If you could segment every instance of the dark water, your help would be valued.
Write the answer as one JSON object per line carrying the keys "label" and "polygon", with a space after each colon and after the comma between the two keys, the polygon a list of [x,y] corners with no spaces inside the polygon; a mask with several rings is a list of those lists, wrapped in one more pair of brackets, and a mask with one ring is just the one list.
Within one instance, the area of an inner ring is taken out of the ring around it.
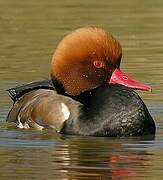
{"label": "dark water", "polygon": [[[18,0],[0,0],[0,85],[0,155],[0,179],[94,179],[153,179],[163,179],[163,72],[163,0],[137,0],[133,1],[127,0],[112,1],[104,0],[97,1],[89,0],[62,0],[58,1],[30,0],[26,1]],[[20,84],[49,77],[50,62],[54,49],[63,36],[72,30],[84,26],[94,26],[101,27],[110,32],[120,41],[123,48],[123,54],[122,69],[130,74],[137,79],[153,87],[153,93],[143,92],[139,92],[155,120],[157,127],[156,137],[126,138],[108,138],[76,137],[62,136],[50,131],[37,131],[27,130],[25,131],[14,129],[5,123],[5,118],[11,104],[11,102],[4,89]]]}

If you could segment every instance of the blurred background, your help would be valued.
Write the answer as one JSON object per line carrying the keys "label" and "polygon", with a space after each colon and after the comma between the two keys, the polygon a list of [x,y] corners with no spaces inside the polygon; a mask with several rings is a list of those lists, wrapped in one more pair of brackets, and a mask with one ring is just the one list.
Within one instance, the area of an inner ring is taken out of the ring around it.
{"label": "blurred background", "polygon": [[[26,1],[20,0],[0,0],[0,105],[0,150],[1,160],[3,167],[0,171],[0,175],[5,179],[28,179],[32,178],[41,179],[61,179],[61,177],[67,179],[83,179],[88,177],[94,179],[104,179],[124,177],[155,179],[162,179],[161,168],[163,157],[162,151],[163,145],[162,146],[163,110],[163,0],[102,0],[98,1],[90,0],[51,0],[47,1],[41,0],[30,0]],[[125,139],[98,139],[101,149],[96,143],[97,139],[72,137],[72,139],[67,137],[63,140],[61,137],[50,132],[19,131],[15,129],[9,129],[5,122],[5,118],[12,103],[5,90],[20,84],[42,79],[49,78],[50,64],[53,53],[60,40],[68,33],[77,28],[94,26],[102,28],[109,32],[120,41],[123,48],[123,58],[121,66],[123,70],[136,79],[153,87],[153,92],[138,92],[148,107],[157,124],[157,132],[155,140],[140,140],[136,139],[129,141]],[[131,166],[131,169],[124,170],[127,166]],[[40,156],[45,158],[40,161]],[[37,155],[33,152],[35,148]],[[33,162],[35,165],[28,165]],[[56,165],[59,169],[55,170]],[[90,161],[87,161],[88,157]],[[45,164],[48,164],[46,168]]]}

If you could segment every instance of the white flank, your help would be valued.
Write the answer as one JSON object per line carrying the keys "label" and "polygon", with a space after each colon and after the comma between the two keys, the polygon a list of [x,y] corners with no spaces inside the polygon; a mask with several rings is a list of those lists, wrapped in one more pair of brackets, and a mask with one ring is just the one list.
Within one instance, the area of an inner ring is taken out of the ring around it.
{"label": "white flank", "polygon": [[28,123],[24,122],[24,129],[29,129],[31,127],[29,127]]}
{"label": "white flank", "polygon": [[61,103],[62,110],[63,116],[64,114],[64,119],[67,120],[69,118],[70,114],[70,112],[67,106],[63,103]]}
{"label": "white flank", "polygon": [[20,120],[20,116],[18,116],[18,120],[16,126],[18,128],[23,129],[24,127]]}

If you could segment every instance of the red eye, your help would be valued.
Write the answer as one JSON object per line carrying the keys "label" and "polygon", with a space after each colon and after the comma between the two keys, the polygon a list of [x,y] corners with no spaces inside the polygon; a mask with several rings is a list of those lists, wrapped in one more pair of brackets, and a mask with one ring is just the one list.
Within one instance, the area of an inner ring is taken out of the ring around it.
{"label": "red eye", "polygon": [[96,60],[93,62],[93,65],[97,68],[104,68],[104,63],[102,61]]}

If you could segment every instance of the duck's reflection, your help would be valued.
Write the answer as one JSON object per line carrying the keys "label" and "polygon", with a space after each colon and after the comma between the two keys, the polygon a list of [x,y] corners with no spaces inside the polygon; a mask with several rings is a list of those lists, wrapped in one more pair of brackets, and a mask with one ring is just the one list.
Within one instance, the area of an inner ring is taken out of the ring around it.
{"label": "duck's reflection", "polygon": [[[27,134],[21,137],[21,132],[19,132],[19,136],[14,138],[13,147],[4,150],[0,149],[0,154],[4,154],[2,155],[1,162],[3,166],[0,171],[3,177],[14,177],[20,179],[58,179],[62,180],[83,179],[90,179],[94,180],[107,179],[134,179],[143,175],[145,178],[146,168],[147,168],[146,163],[151,163],[151,154],[145,150],[147,149],[142,145],[145,145],[145,142],[152,143],[152,138],[147,140],[135,138],[136,139],[131,139],[126,138],[122,139],[106,138],[84,137],[72,137],[56,136],[52,133],[26,132]],[[134,148],[140,145],[141,148]]]}
{"label": "duck's reflection", "polygon": [[[125,143],[130,144],[136,145],[144,143],[144,139],[120,139],[98,138],[74,138],[68,138],[68,146],[63,153],[63,147],[58,147],[57,151],[52,152],[54,160],[56,166],[56,161],[57,157],[56,156],[56,152],[62,152],[64,156],[60,156],[63,163],[60,170],[65,173],[67,179],[120,179],[124,179],[128,178],[133,179],[142,176],[142,168],[145,174],[145,163],[150,161],[151,154],[146,151],[145,148],[137,150],[133,148],[126,148]],[[148,137],[151,141],[154,137]]]}

